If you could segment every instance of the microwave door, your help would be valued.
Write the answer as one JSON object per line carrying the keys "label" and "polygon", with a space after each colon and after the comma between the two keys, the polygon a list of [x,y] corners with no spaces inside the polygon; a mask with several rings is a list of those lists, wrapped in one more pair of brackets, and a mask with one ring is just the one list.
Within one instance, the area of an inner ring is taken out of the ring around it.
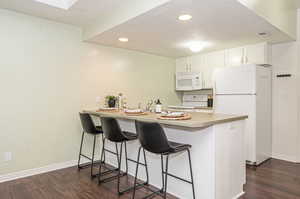
{"label": "microwave door", "polygon": [[182,78],[178,78],[176,83],[177,84],[176,89],[177,90],[181,90],[183,91],[188,90],[192,90],[193,88],[193,80],[192,78],[188,78],[187,76],[187,78],[181,77]]}

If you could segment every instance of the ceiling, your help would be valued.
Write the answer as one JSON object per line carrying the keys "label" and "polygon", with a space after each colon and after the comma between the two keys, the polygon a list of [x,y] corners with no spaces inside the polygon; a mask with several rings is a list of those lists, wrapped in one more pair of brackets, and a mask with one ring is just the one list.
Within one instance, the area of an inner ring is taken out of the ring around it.
{"label": "ceiling", "polygon": [[[172,0],[172,1],[157,8],[153,9],[146,13],[102,33],[90,40],[100,44],[136,50],[154,54],[172,57],[180,57],[193,54],[189,49],[185,47],[186,43],[193,41],[202,41],[209,42],[211,45],[202,51],[205,52],[234,47],[247,44],[255,43],[263,41],[279,42],[291,39],[286,35],[242,5],[234,0],[211,0],[207,1],[201,0]],[[184,22],[177,20],[178,15],[187,13],[193,16],[191,21]],[[118,41],[118,37],[129,37],[129,43],[122,43]],[[271,36],[267,37],[261,37],[256,34],[260,32],[266,32]]]}
{"label": "ceiling", "polygon": [[45,4],[40,3],[33,0],[0,0],[0,8],[3,8],[23,13],[52,20],[63,23],[70,24],[82,27],[87,27],[92,24],[96,22],[100,18],[105,18],[112,14],[112,11],[116,9],[127,5],[130,0],[121,1],[119,0],[79,0],[68,10],[58,8],[49,6]]}
{"label": "ceiling", "polygon": [[[193,54],[189,49],[185,47],[186,43],[192,41],[202,41],[209,42],[211,45],[202,51],[205,52],[265,41],[278,42],[290,40],[290,38],[286,35],[242,5],[235,0],[151,0],[157,3],[148,9],[144,9],[142,14],[138,12],[122,21],[114,21],[114,26],[103,26],[110,27],[91,35],[86,41],[92,42],[104,45],[140,51],[148,53],[170,57],[180,57]],[[140,6],[146,5],[149,0],[78,0],[69,10],[65,10],[45,5],[32,0],[0,0],[0,8],[8,9],[27,14],[81,27],[84,29],[97,25],[105,24],[114,15],[131,6],[133,9],[127,9],[128,12],[140,10],[137,4]],[[193,16],[191,21],[183,22],[177,20],[178,15],[187,13]],[[122,43],[118,41],[118,37],[128,37],[130,42]],[[256,34],[260,32],[267,32],[269,37],[261,37]],[[96,26],[95,30],[99,30]]]}

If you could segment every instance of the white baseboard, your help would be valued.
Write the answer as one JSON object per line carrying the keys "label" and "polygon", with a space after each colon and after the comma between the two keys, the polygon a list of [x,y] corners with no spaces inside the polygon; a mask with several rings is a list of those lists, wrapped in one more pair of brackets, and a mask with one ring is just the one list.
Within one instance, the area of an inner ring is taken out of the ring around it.
{"label": "white baseboard", "polygon": [[231,199],[238,199],[246,193],[244,191],[234,197]]}
{"label": "white baseboard", "polygon": [[296,157],[292,156],[289,156],[281,154],[272,154],[272,158],[286,161],[294,163],[299,163],[299,162]]}
{"label": "white baseboard", "polygon": [[48,172],[52,171],[66,168],[75,166],[76,164],[77,166],[77,160],[72,160],[65,162],[52,164],[44,167],[37,168],[26,170],[21,171],[7,174],[3,175],[0,175],[0,183],[22,178],[31,176]]}

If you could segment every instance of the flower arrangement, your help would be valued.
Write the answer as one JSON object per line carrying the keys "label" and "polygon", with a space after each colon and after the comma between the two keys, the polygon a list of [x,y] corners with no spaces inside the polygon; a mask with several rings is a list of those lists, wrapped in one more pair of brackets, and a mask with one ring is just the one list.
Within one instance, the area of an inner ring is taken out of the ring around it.
{"label": "flower arrangement", "polygon": [[116,106],[117,97],[115,96],[109,95],[105,97],[106,101],[108,105],[108,107],[112,108]]}

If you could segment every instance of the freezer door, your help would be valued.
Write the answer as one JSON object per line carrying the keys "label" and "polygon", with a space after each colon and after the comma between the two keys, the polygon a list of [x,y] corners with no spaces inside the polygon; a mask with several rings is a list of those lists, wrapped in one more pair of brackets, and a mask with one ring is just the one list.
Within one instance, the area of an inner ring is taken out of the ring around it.
{"label": "freezer door", "polygon": [[256,67],[258,66],[252,65],[242,65],[244,66],[232,67],[216,69],[214,73],[215,89],[215,93],[218,94],[225,94],[229,95],[234,94],[255,94],[256,92]]}
{"label": "freezer door", "polygon": [[245,146],[246,160],[251,161],[249,162],[255,163],[256,161],[256,142],[255,144],[256,138],[256,96],[254,95],[216,95],[215,106],[215,111],[216,113],[220,113],[238,115],[248,115],[248,119],[246,119],[245,130]]}

